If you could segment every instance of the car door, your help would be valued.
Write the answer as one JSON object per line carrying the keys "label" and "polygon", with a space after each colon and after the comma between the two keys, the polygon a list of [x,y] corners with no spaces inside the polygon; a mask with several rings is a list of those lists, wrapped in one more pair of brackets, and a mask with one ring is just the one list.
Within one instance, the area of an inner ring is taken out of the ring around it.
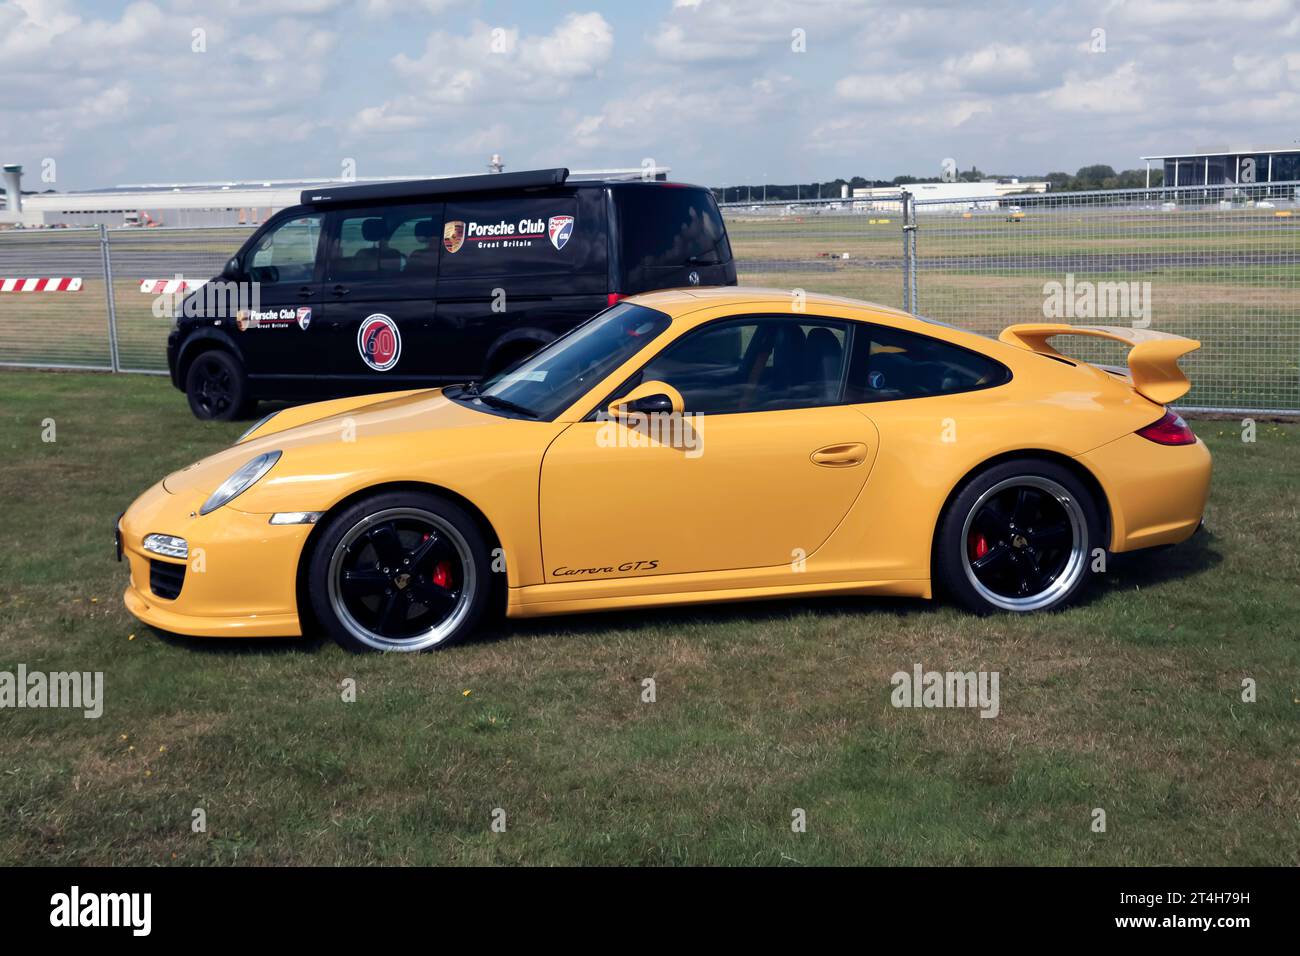
{"label": "car door", "polygon": [[866,481],[875,456],[876,438],[873,423],[842,401],[850,324],[828,319],[757,316],[709,323],[667,347],[610,398],[651,381],[664,382],[681,393],[684,411],[679,421],[633,426],[601,416],[574,424],[554,441],[543,459],[540,507],[543,550],[548,582],[788,566],[814,553],[849,511]]}
{"label": "car door", "polygon": [[420,203],[343,209],[331,213],[323,280],[324,305],[318,339],[328,370],[348,392],[380,391],[431,383],[438,373],[438,345],[435,333],[438,246],[442,227],[441,204]]}
{"label": "car door", "polygon": [[250,283],[248,307],[239,309],[231,324],[251,377],[258,379],[298,379],[319,372],[318,359],[306,345],[313,316],[319,314],[321,303],[318,255],[324,230],[324,214],[316,212],[305,212],[288,216],[272,223],[245,254],[242,271]]}

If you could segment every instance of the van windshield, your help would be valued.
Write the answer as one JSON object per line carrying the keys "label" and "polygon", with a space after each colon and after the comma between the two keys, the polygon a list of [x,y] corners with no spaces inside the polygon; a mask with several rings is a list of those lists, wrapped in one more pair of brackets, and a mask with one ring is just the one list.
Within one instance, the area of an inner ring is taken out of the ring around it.
{"label": "van windshield", "polygon": [[550,421],[647,345],[670,325],[671,319],[664,313],[638,305],[621,303],[595,316],[522,362],[488,379],[475,390],[466,389],[451,397],[459,401],[476,402],[498,411],[513,412],[524,417]]}

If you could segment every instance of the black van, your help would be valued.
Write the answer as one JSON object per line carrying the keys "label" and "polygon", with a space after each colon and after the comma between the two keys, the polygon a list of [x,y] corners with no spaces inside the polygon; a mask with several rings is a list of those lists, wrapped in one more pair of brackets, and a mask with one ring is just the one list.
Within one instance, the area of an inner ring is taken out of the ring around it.
{"label": "black van", "polygon": [[167,343],[172,384],[186,392],[195,415],[209,420],[247,416],[259,398],[314,399],[476,380],[507,367],[628,294],[673,287],[736,284],[736,271],[724,224],[712,194],[706,188],[654,181],[568,181],[568,169],[555,169],[421,181],[318,188],[302,192],[301,204],[272,216],[226,265],[221,276],[185,296]]}

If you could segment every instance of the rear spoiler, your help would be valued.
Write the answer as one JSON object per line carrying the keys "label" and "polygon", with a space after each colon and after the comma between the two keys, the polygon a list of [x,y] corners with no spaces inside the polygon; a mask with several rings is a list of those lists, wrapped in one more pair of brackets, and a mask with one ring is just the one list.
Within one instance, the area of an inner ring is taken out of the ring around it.
{"label": "rear spoiler", "polygon": [[1081,335],[1123,342],[1131,346],[1127,361],[1132,382],[1136,391],[1158,404],[1168,404],[1183,396],[1190,388],[1190,382],[1177,364],[1179,357],[1201,347],[1199,341],[1163,332],[1128,327],[1090,326],[1074,326],[1062,323],[1031,323],[1011,326],[1002,331],[999,338],[1002,342],[1049,356],[1065,358],[1062,354],[1047,344],[1047,340],[1058,335]]}

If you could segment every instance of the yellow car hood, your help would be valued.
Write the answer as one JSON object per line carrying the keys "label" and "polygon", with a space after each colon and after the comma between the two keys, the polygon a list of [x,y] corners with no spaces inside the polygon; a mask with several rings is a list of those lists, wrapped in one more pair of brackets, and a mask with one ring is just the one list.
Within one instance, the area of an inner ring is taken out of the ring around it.
{"label": "yellow car hood", "polygon": [[172,495],[201,491],[207,495],[248,460],[266,451],[279,450],[289,459],[293,451],[328,446],[332,449],[345,449],[351,444],[378,438],[391,438],[421,433],[429,441],[436,440],[432,433],[465,428],[483,429],[509,424],[511,420],[464,407],[443,396],[441,388],[338,399],[286,409],[278,413],[242,442],[165,477],[162,487]]}

